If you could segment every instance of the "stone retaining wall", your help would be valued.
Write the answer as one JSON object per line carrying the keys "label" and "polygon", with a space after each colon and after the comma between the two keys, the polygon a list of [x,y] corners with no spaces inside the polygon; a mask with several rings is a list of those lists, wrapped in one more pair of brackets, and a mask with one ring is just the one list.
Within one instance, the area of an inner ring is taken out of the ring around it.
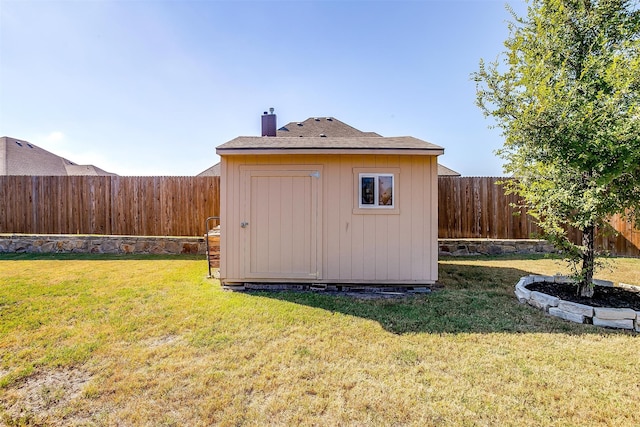
{"label": "stone retaining wall", "polygon": [[[14,252],[23,253],[95,253],[118,254],[136,253],[143,254],[206,254],[206,245],[203,237],[161,237],[90,235],[40,235],[0,234],[0,253]],[[544,240],[499,240],[477,239],[439,239],[439,255],[457,256],[551,253],[556,250]]]}
{"label": "stone retaining wall", "polygon": [[456,256],[495,255],[512,254],[525,254],[548,253],[554,253],[558,251],[545,240],[527,239],[439,239],[439,255]]}
{"label": "stone retaining wall", "polygon": [[[594,307],[563,300],[540,292],[528,290],[527,286],[536,282],[568,283],[572,280],[563,276],[542,276],[530,275],[520,279],[515,288],[515,293],[519,301],[543,310],[549,314],[570,321],[578,323],[587,323],[604,327],[634,330],[640,333],[640,313],[628,308]],[[612,282],[597,280],[596,286],[613,286]],[[632,285],[620,284],[621,287],[638,288]]]}
{"label": "stone retaining wall", "polygon": [[206,254],[206,247],[204,237],[153,237],[131,236],[81,235],[34,235],[0,234],[0,253],[86,253],[121,254]]}

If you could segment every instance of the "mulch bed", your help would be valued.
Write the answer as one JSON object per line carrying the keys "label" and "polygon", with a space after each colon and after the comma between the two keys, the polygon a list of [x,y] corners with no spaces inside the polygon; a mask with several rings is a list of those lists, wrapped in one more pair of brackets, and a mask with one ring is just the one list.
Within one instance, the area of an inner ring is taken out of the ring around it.
{"label": "mulch bed", "polygon": [[593,298],[586,298],[576,295],[577,288],[575,285],[558,283],[542,282],[536,282],[526,286],[530,290],[539,292],[557,297],[563,300],[597,307],[624,308],[630,308],[636,311],[640,311],[640,292],[630,290],[618,287],[596,286]]}

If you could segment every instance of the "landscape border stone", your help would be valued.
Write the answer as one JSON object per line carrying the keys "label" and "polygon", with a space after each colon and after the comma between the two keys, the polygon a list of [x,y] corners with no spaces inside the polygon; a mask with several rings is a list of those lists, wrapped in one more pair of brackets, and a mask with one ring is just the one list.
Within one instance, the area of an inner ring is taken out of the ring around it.
{"label": "landscape border stone", "polygon": [[[553,296],[536,291],[529,290],[527,286],[535,282],[572,283],[571,279],[565,276],[550,276],[530,275],[522,277],[515,286],[515,294],[520,303],[527,304],[543,310],[550,315],[569,321],[577,323],[587,323],[602,327],[633,330],[640,333],[640,312],[627,308],[603,307],[594,307],[563,300]],[[594,285],[599,286],[614,286],[613,282],[594,279]],[[631,290],[640,290],[640,286],[620,283],[620,287]]]}

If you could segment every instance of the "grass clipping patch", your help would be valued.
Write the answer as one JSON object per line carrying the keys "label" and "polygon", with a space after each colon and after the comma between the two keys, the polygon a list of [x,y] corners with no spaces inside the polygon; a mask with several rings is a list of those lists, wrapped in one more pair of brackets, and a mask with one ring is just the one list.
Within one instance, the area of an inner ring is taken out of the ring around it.
{"label": "grass clipping patch", "polygon": [[2,395],[0,402],[5,409],[3,422],[10,424],[29,422],[36,416],[40,419],[45,419],[54,413],[60,408],[65,408],[75,399],[81,396],[85,385],[91,380],[91,376],[79,368],[66,368],[64,369],[46,370],[40,371],[20,380],[12,386],[8,387]]}

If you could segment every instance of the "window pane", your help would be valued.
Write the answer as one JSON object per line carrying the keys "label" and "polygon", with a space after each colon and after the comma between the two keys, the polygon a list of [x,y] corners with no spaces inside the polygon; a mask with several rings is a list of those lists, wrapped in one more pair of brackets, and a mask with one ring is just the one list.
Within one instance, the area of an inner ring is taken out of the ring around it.
{"label": "window pane", "polygon": [[393,176],[379,176],[379,205],[389,206],[393,206]]}
{"label": "window pane", "polygon": [[374,205],[374,195],[375,183],[374,185],[375,177],[361,177],[361,205]]}

